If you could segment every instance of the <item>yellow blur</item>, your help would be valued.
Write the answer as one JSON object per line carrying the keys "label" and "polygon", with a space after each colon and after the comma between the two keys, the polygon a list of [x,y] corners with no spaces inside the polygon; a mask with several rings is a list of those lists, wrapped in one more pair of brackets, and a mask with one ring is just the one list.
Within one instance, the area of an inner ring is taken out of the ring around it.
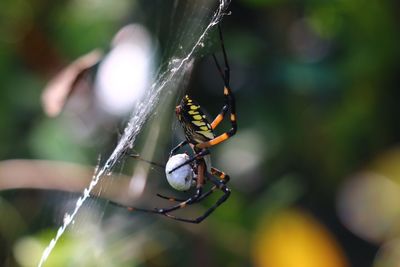
{"label": "yellow blur", "polygon": [[281,212],[273,217],[265,218],[256,231],[253,249],[253,258],[256,266],[261,267],[345,267],[349,266],[342,250],[330,232],[326,228],[310,215],[302,211],[292,209]]}

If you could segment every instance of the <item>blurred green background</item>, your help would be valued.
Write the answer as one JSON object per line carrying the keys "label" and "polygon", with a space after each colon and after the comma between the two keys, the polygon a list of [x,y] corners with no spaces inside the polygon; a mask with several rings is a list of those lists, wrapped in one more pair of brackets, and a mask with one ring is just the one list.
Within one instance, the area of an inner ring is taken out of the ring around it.
{"label": "blurred green background", "polygon": [[[245,266],[288,267],[397,266],[400,262],[400,127],[399,54],[400,41],[398,28],[400,6],[398,1],[335,0],[331,1],[233,0],[229,10],[233,13],[224,18],[222,25],[231,68],[231,86],[236,96],[239,128],[236,136],[213,150],[213,163],[231,176],[232,197],[200,225],[187,225],[160,217],[136,213],[132,214],[109,205],[103,199],[91,199],[72,228],[60,241],[46,266]],[[191,16],[184,1],[149,1],[61,0],[2,0],[0,4],[0,154],[3,161],[22,158],[65,161],[92,166],[97,164],[99,154],[105,156],[111,151],[126,120],[106,117],[105,122],[92,112],[77,124],[76,115],[67,111],[56,118],[48,118],[41,107],[41,94],[47,83],[57,72],[80,56],[96,48],[108,49],[114,34],[125,24],[139,22],[146,25],[159,43],[159,54],[171,53],[174,46],[166,40],[176,31],[189,35],[184,25],[170,26],[168,19],[175,16]],[[64,213],[72,210],[79,193],[34,189],[11,189],[0,192],[0,266],[36,266],[41,253],[63,221]],[[187,83],[188,92],[211,114],[218,114],[223,102],[221,80],[210,55],[214,52],[220,57],[218,38],[214,30],[207,38],[205,48],[198,53],[190,79]],[[156,153],[156,160],[165,161],[169,150],[181,137],[172,107],[168,111],[172,125],[162,124],[164,136]],[[85,111],[94,94],[73,92],[74,103],[70,109]],[[215,201],[214,197],[185,214],[190,217],[202,212]],[[13,176],[14,171],[0,166],[0,179]],[[115,171],[129,175],[128,162],[122,162]],[[160,180],[157,190],[171,194],[164,182]],[[213,10],[216,6],[198,2],[198,7]],[[152,170],[156,177],[163,177],[162,171]],[[152,199],[145,199],[149,207],[155,206]]]}

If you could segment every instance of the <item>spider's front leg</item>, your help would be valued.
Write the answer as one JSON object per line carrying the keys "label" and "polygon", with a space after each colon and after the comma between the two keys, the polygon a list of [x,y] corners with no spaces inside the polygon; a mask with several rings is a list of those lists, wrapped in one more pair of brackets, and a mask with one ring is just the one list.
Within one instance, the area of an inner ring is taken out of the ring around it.
{"label": "spider's front leg", "polygon": [[[219,170],[214,167],[212,167],[210,168],[211,172],[211,176],[212,175],[219,178],[219,179],[222,183],[226,184],[228,183],[230,179],[229,175],[228,175],[222,171]],[[198,198],[196,202],[199,202],[210,195],[218,189],[219,189],[217,185],[216,187],[215,183],[209,190],[205,192]],[[166,195],[157,194],[158,197],[165,199],[172,202],[183,202],[186,200],[173,197],[165,196]]]}
{"label": "spider's front leg", "polygon": [[[168,213],[163,214],[171,219],[184,222],[197,224],[202,222],[205,219],[213,212],[223,203],[228,199],[231,193],[230,189],[226,186],[227,181],[229,180],[229,176],[224,176],[227,178],[222,178],[218,176],[218,173],[214,174],[220,179],[216,178],[212,175],[207,174],[209,179],[214,185],[211,190],[201,196],[197,201],[199,201],[205,197],[211,194],[215,189],[220,189],[223,193],[223,194],[217,201],[214,205],[207,210],[200,216],[194,219],[189,219],[177,217]],[[219,174],[223,174],[223,172],[220,172]]]}
{"label": "spider's front leg", "polygon": [[170,151],[169,158],[171,158],[178,150],[184,146],[189,144],[190,143],[186,140],[185,140],[181,142]]}
{"label": "spider's front leg", "polygon": [[[221,183],[226,185],[229,181],[230,179],[229,175],[228,175],[222,171],[219,170],[213,167],[211,167],[211,175],[219,178],[219,182],[215,182],[215,179],[211,178],[211,182],[215,184],[208,190],[208,191],[204,193],[198,198],[197,202],[199,202],[210,195],[218,189],[220,189],[220,185]],[[207,177],[212,177],[208,175],[210,174],[206,174],[209,176]]]}
{"label": "spider's front leg", "polygon": [[157,208],[154,210],[158,213],[163,214],[167,216],[168,213],[187,206],[197,202],[202,196],[203,187],[205,182],[206,165],[204,160],[200,159],[197,163],[197,169],[196,186],[196,190],[194,194],[190,197],[184,201],[181,202],[176,205],[166,208],[160,208],[162,209]]}
{"label": "spider's front leg", "polygon": [[202,150],[194,155],[190,158],[168,171],[168,174],[170,174],[180,168],[191,163],[192,162],[201,158],[202,158],[207,155],[211,153],[210,152],[208,149],[202,149]]}

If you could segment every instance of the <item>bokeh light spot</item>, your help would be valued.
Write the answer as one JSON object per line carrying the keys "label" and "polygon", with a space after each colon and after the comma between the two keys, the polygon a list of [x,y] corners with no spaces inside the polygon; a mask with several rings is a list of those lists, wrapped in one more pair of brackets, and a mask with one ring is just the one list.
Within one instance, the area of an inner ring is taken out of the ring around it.
{"label": "bokeh light spot", "polygon": [[332,235],[323,225],[310,215],[305,212],[297,210],[287,210],[279,213],[272,217],[264,218],[255,233],[255,239],[253,245],[253,258],[256,266],[259,267],[341,267],[349,266],[342,250]]}
{"label": "bokeh light spot", "polygon": [[337,207],[339,216],[346,227],[354,233],[363,238],[369,241],[379,243],[388,235],[394,220],[400,216],[400,187],[392,181],[381,175],[370,172],[364,172],[356,175],[346,181],[339,192],[337,202]]}

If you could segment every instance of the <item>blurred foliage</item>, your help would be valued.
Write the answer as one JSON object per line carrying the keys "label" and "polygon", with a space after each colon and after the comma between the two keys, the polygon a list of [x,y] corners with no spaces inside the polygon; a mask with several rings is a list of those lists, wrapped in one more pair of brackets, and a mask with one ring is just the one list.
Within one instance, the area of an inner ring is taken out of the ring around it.
{"label": "blurred foliage", "polygon": [[[389,267],[398,265],[398,217],[391,204],[392,198],[400,180],[398,146],[400,139],[399,71],[400,53],[399,16],[400,4],[393,0],[382,1],[340,0],[327,1],[251,0],[232,0],[230,16],[226,16],[222,25],[231,66],[232,86],[237,98],[239,130],[237,136],[212,151],[215,164],[231,175],[232,197],[201,225],[187,225],[148,215],[130,216],[123,211],[103,206],[93,228],[73,227],[81,236],[68,233],[47,266],[98,266],[104,260],[107,266],[244,266],[302,267],[323,266],[370,266]],[[45,0],[2,0],[0,4],[0,155],[3,160],[17,158],[54,159],[96,165],[98,154],[105,154],[117,140],[118,125],[107,125],[91,135],[81,136],[75,132],[77,126],[66,116],[55,119],[46,118],[41,110],[40,95],[48,80],[61,68],[79,56],[97,47],[107,49],[114,33],[124,24],[137,21],[148,22],[153,33],[160,38],[160,49],[169,49],[163,39],[174,30],[183,32],[183,28],[167,29],[169,15],[161,1]],[[54,234],[69,206],[65,204],[77,195],[39,190],[9,190],[0,194],[0,266],[36,266],[36,256],[25,255],[26,251],[41,251]],[[222,106],[222,82],[209,54],[220,50],[216,34],[211,34],[206,47],[197,61],[188,87],[190,92],[210,114],[217,114]],[[367,193],[379,189],[379,201],[390,207],[381,210],[385,232],[377,239],[368,238],[364,231],[374,232],[372,224],[356,224],[375,216],[374,209],[365,209],[365,203],[374,203],[376,195]],[[366,202],[340,199],[347,185],[365,169],[385,178],[373,180],[385,186],[368,186],[369,179],[359,178],[368,192],[350,191],[349,195],[365,197]],[[355,218],[345,212],[337,214],[336,201],[354,209],[361,217]],[[198,215],[214,198],[203,205],[196,206],[193,212]],[[156,152],[163,161],[168,153],[168,148]],[[384,220],[386,209],[391,214],[390,221]],[[174,145],[169,135],[162,142]],[[177,128],[168,126],[166,131]]]}

